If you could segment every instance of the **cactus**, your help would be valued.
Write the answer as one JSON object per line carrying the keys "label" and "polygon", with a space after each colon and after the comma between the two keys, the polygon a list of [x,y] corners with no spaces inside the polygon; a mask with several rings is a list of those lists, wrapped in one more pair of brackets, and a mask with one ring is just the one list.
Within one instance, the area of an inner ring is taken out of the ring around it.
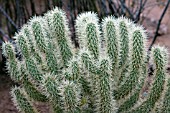
{"label": "cactus", "polygon": [[[6,65],[11,78],[19,84],[19,87],[14,87],[11,92],[14,102],[19,111],[26,113],[31,113],[38,112],[33,103],[36,101],[48,102],[51,106],[51,111],[55,113],[147,113],[151,112],[168,113],[170,108],[169,94],[170,86],[170,79],[166,72],[166,66],[168,62],[167,50],[163,47],[156,46],[152,48],[149,64],[147,61],[147,50],[146,52],[147,38],[146,31],[140,26],[123,17],[117,18],[111,16],[104,18],[100,25],[97,14],[91,12],[80,14],[76,20],[76,40],[80,43],[80,48],[74,48],[70,37],[70,33],[68,25],[68,21],[65,14],[65,12],[60,9],[56,8],[42,16],[33,18],[25,25],[21,29],[15,36],[16,48],[9,42],[5,42],[2,47],[4,56],[8,59]],[[148,92],[143,91],[144,87],[147,86],[148,70],[148,65],[153,65],[154,73],[151,77],[152,81],[150,84]],[[16,50],[20,53],[21,57],[19,60],[16,56]]]}

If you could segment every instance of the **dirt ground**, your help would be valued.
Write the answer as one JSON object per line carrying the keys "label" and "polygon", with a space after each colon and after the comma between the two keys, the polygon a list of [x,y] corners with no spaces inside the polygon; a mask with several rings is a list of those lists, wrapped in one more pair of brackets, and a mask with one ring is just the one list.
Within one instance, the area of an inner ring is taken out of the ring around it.
{"label": "dirt ground", "polygon": [[[11,97],[9,93],[10,92],[10,88],[15,85],[8,76],[9,75],[3,74],[1,74],[0,77],[0,113],[18,113],[15,106],[14,107],[12,100],[11,102]],[[149,40],[148,38],[149,44],[152,40],[153,35],[154,37],[154,32],[156,28],[156,23],[157,23],[161,13],[162,9],[159,7],[154,7],[154,9],[153,7],[149,13],[147,12],[149,11],[145,11],[143,15],[145,18],[143,24],[143,25],[148,31],[148,32]],[[169,22],[170,16],[170,10],[169,10],[164,18],[159,32],[161,36],[158,37],[155,44],[158,44],[166,47],[167,48],[169,53],[170,53],[170,20]],[[49,107],[46,105],[40,103],[38,107],[39,109],[42,113],[46,113]],[[168,68],[169,66],[170,68],[170,63],[169,64]],[[170,59],[168,60],[170,61]]]}

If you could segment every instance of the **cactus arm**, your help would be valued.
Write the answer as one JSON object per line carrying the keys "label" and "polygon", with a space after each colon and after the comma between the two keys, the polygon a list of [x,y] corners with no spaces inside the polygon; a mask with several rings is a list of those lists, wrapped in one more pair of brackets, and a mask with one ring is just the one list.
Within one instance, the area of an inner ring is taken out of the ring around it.
{"label": "cactus arm", "polygon": [[151,111],[154,107],[156,102],[158,101],[160,97],[162,92],[163,92],[166,74],[165,67],[166,63],[166,59],[164,55],[164,51],[163,49],[159,47],[156,47],[152,49],[152,54],[155,65],[155,69],[156,68],[154,73],[155,75],[155,80],[154,80],[152,88],[147,100],[143,102],[140,106],[130,112],[147,112]]}
{"label": "cactus arm", "polygon": [[39,48],[41,52],[44,52],[46,49],[46,39],[45,38],[46,34],[44,32],[43,25],[40,23],[43,22],[43,18],[39,17],[35,17],[30,21],[30,25],[34,36],[35,43],[36,41],[37,48]]}
{"label": "cactus arm", "polygon": [[28,38],[29,43],[28,43],[30,47],[30,50],[34,56],[38,63],[42,64],[42,59],[39,52],[37,51],[36,50],[35,44],[34,43],[34,39],[33,41],[34,37],[32,31],[31,33],[31,29],[30,25],[27,25],[23,26],[21,33],[22,31],[23,33],[26,37],[27,40]]}
{"label": "cactus arm", "polygon": [[28,72],[30,75],[30,79],[31,79],[36,83],[41,83],[43,78],[43,76],[42,72],[37,66],[34,60],[30,58],[28,60],[27,58],[25,62],[26,64],[26,68]]}
{"label": "cactus arm", "polygon": [[130,41],[129,36],[129,29],[126,27],[130,27],[126,24],[130,23],[128,20],[124,19],[120,19],[119,22],[120,20],[119,24],[119,28],[120,32],[119,30],[120,38],[120,57],[119,55],[120,58],[119,63],[119,67],[121,67],[125,68],[127,64],[129,55],[129,39]]}
{"label": "cactus arm", "polygon": [[60,99],[61,97],[59,89],[59,86],[55,79],[57,79],[53,77],[55,76],[47,75],[46,76],[43,81],[43,86],[45,89],[45,94],[50,100],[50,102],[53,108],[53,112],[56,113],[61,113],[63,112],[61,103],[61,99]]}
{"label": "cactus arm", "polygon": [[112,94],[113,92],[112,86],[114,86],[110,83],[112,83],[111,75],[110,75],[105,71],[108,70],[108,61],[104,59],[101,62],[101,64],[99,74],[99,96],[100,94],[99,99],[99,104],[100,102],[99,108],[95,108],[99,111],[95,111],[98,113],[100,112],[101,113],[116,113],[116,106],[115,101]]}
{"label": "cactus arm", "polygon": [[118,57],[119,47],[118,38],[116,30],[116,22],[114,18],[112,17],[108,17],[103,20],[102,30],[103,28],[103,33],[104,37],[103,35],[106,44],[104,45],[106,45],[107,53],[112,63],[112,70],[113,68],[112,73],[114,78],[117,78],[114,76],[119,76],[116,74],[118,74],[117,70],[118,66]]}
{"label": "cactus arm", "polygon": [[144,38],[145,38],[142,34],[140,30],[135,30],[133,33],[133,37],[132,41],[133,39],[132,46],[132,62],[131,66],[132,66],[130,70],[130,76],[129,74],[128,78],[122,86],[116,91],[115,95],[115,99],[119,99],[123,97],[124,97],[130,93],[137,83],[138,81],[139,75],[140,75],[142,70],[142,66],[144,63],[145,54],[144,53],[145,48],[144,45]]}
{"label": "cactus arm", "polygon": [[165,94],[165,96],[163,102],[162,108],[160,113],[168,113],[170,110],[170,79],[168,79],[168,81],[167,88],[168,88]]}
{"label": "cactus arm", "polygon": [[119,23],[119,34],[120,38],[119,41],[120,45],[119,56],[119,72],[118,85],[121,85],[122,83],[126,78],[125,76],[127,75],[128,77],[129,68],[130,66],[129,65],[130,59],[129,61],[130,57],[130,53],[131,55],[130,50],[130,41],[129,43],[131,36],[130,38],[130,33],[131,29],[130,28],[132,24],[128,19],[122,17],[118,19]]}
{"label": "cactus arm", "polygon": [[62,99],[63,101],[64,109],[66,113],[79,113],[80,111],[79,105],[80,97],[79,92],[77,88],[76,84],[75,84],[72,82],[67,81],[63,81],[63,83],[60,89],[61,91],[61,95],[63,95]]}
{"label": "cactus arm", "polygon": [[[98,24],[98,19],[96,15],[93,13],[89,12],[84,14],[83,14],[78,17],[76,21],[76,32],[78,37],[78,41],[80,44],[80,48],[85,48],[89,50],[91,55],[95,58],[93,59],[98,59],[99,57],[101,46],[100,39],[101,41],[100,36],[100,32]],[[83,24],[85,25],[80,25]]]}
{"label": "cactus arm", "polygon": [[98,42],[97,33],[95,24],[91,23],[88,23],[86,29],[87,37],[88,43],[87,41],[88,45],[89,52],[90,50],[92,53],[93,56],[94,54],[94,58],[97,59],[98,59],[99,55],[99,50],[98,45],[99,47]]}
{"label": "cactus arm", "polygon": [[75,80],[79,79],[80,75],[79,77],[80,73],[80,69],[77,61],[74,61],[72,64],[72,68],[73,80]]}
{"label": "cactus arm", "polygon": [[58,47],[63,61],[64,66],[66,66],[68,62],[72,57],[73,53],[73,48],[70,36],[70,34],[68,26],[68,20],[66,18],[65,13],[61,10],[57,8],[53,9],[55,10],[49,12],[46,16],[47,16],[47,19],[46,20],[48,21],[49,27],[52,31],[52,35],[54,40],[55,38],[57,49]]}
{"label": "cactus arm", "polygon": [[22,54],[25,59],[29,58],[30,56],[30,51],[29,46],[27,42],[27,40],[24,34],[19,34],[15,37],[18,37],[16,38],[16,42],[18,46],[18,47],[21,51]]}
{"label": "cactus arm", "polygon": [[6,65],[7,67],[8,73],[9,71],[10,76],[13,80],[17,82],[21,81],[21,80],[23,77],[21,74],[20,68],[21,64],[21,62],[15,57],[16,53],[12,44],[8,42],[5,43],[4,42],[2,46],[3,54],[7,59]]}
{"label": "cactus arm", "polygon": [[47,48],[45,54],[46,52],[46,56],[47,66],[48,66],[50,71],[51,71],[52,74],[56,75],[58,73],[59,67],[57,59],[54,53],[54,50],[52,49],[54,49],[51,41],[47,41]]}
{"label": "cactus arm", "polygon": [[34,100],[34,101],[38,101],[45,102],[47,101],[47,97],[41,93],[39,93],[41,92],[36,89],[38,88],[34,88],[36,87],[30,82],[26,79],[23,81],[23,87],[25,91],[29,97],[30,98]]}
{"label": "cactus arm", "polygon": [[14,89],[13,87],[11,91],[12,99],[13,101],[18,110],[23,113],[38,113],[38,112],[34,107],[30,101],[28,100],[27,96],[22,88],[18,87],[14,87]]}

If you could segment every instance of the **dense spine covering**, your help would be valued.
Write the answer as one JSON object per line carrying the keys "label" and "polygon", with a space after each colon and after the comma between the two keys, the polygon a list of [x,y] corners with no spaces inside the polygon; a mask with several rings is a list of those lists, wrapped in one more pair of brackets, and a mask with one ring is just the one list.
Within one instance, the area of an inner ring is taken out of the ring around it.
{"label": "dense spine covering", "polygon": [[34,108],[32,104],[28,99],[23,89],[19,87],[16,87],[12,88],[12,89],[11,93],[13,101],[16,106],[19,110],[20,112],[27,113],[38,113],[38,111]]}
{"label": "dense spine covering", "polygon": [[119,28],[120,32],[119,30],[120,38],[120,54],[119,58],[120,56],[119,65],[120,68],[125,68],[127,64],[129,55],[129,40],[130,42],[129,35],[129,31],[127,27],[129,27],[127,24],[129,23],[125,21],[128,21],[125,19],[120,19],[119,22],[120,20],[119,24]]}
{"label": "dense spine covering", "polygon": [[54,50],[53,45],[51,41],[47,41],[46,57],[47,65],[48,66],[50,71],[51,71],[51,73],[55,75],[56,74],[57,74],[59,69],[57,68],[59,68],[57,58],[53,50],[53,48]]}
{"label": "dense spine covering", "polygon": [[[92,113],[141,113],[156,112],[161,113],[163,112],[168,113],[170,108],[169,96],[170,84],[170,80],[166,72],[166,66],[168,61],[166,49],[158,46],[153,48],[150,56],[153,62],[154,68],[154,73],[150,87],[148,89],[147,95],[143,96],[146,92],[142,91],[147,85],[147,80],[148,76],[147,69],[148,67],[146,53],[146,34],[144,29],[125,18],[117,18],[110,16],[104,19],[101,24],[102,32],[100,29],[99,20],[96,14],[92,12],[84,13],[77,17],[75,26],[77,38],[80,48],[74,48],[72,44],[68,24],[65,13],[61,9],[55,8],[43,16],[32,18],[29,23],[24,26],[14,38],[16,39],[16,46],[8,42],[4,43],[2,47],[3,54],[7,59],[7,69],[12,79],[19,83],[20,86],[12,89],[12,94],[13,100],[20,112],[31,113],[37,112],[32,103],[35,101],[49,102],[54,113]],[[15,58],[17,53],[19,53],[19,58]],[[18,52],[15,52],[17,48]]]}
{"label": "dense spine covering", "polygon": [[43,30],[43,26],[42,26],[41,22],[43,22],[43,18],[39,17],[34,17],[36,18],[33,18],[30,24],[31,24],[31,27],[34,37],[38,50],[39,48],[43,53],[46,49],[46,43],[45,34]]}
{"label": "dense spine covering", "polygon": [[43,79],[42,76],[43,78],[43,73],[42,72],[37,66],[34,60],[30,58],[28,60],[27,58],[25,62],[26,64],[26,69],[28,70],[28,74],[29,73],[31,78],[29,79],[33,79],[31,80],[35,81],[35,83],[41,83]]}
{"label": "dense spine covering", "polygon": [[21,81],[22,77],[20,68],[21,64],[20,63],[16,57],[16,53],[14,48],[12,44],[8,42],[7,43],[3,43],[2,47],[3,51],[3,54],[7,59],[8,57],[6,65],[7,67],[8,73],[9,71],[10,76],[13,80],[17,82]]}
{"label": "dense spine covering", "polygon": [[63,95],[62,99],[64,107],[64,113],[77,113],[81,112],[78,110],[80,110],[78,106],[79,106],[79,99],[80,97],[79,92],[77,88],[78,88],[73,82],[65,81],[63,81],[63,83],[60,90],[61,90],[61,95]]}
{"label": "dense spine covering", "polygon": [[170,105],[169,107],[170,103],[170,79],[168,79],[168,84],[167,85],[168,89],[166,89],[165,97],[164,98],[162,107],[159,113],[168,113],[170,110]]}
{"label": "dense spine covering", "polygon": [[116,106],[115,101],[113,97],[113,92],[111,75],[107,73],[108,68],[109,64],[108,66],[108,61],[105,59],[104,58],[101,62],[99,74],[98,76],[99,76],[99,102],[100,103],[97,109],[98,110],[97,113],[112,113],[116,112]]}
{"label": "dense spine covering", "polygon": [[59,49],[59,51],[61,55],[63,62],[64,66],[66,66],[67,65],[69,60],[72,58],[73,52],[73,48],[70,36],[70,32],[69,31],[67,19],[64,12],[61,10],[57,8],[54,9],[54,10],[48,13],[47,13],[46,17],[47,15],[47,19],[49,26],[50,30],[52,30],[52,35],[55,40],[54,40],[56,43],[56,45]]}
{"label": "dense spine covering", "polygon": [[44,102],[47,101],[47,97],[37,90],[37,88],[30,82],[26,79],[23,81],[23,87],[25,91],[31,99],[35,99],[33,100],[38,101]]}
{"label": "dense spine covering", "polygon": [[[78,40],[82,45],[80,45],[81,48],[85,48],[89,50],[91,55],[95,58],[93,59],[97,59],[99,58],[100,48],[101,50],[101,45],[100,40],[101,40],[99,27],[98,23],[98,19],[96,15],[93,13],[88,12],[90,13],[79,15],[81,16],[77,18],[76,23],[76,28],[77,32],[76,30],[78,37],[79,35]],[[81,25],[78,24],[82,24],[82,23],[84,24],[82,28]]]}
{"label": "dense spine covering", "polygon": [[118,71],[117,73],[118,67],[118,57],[119,47],[118,36],[116,30],[117,32],[116,24],[117,24],[115,19],[112,17],[107,17],[109,18],[105,18],[105,20],[103,22],[103,33],[104,37],[103,35],[105,41],[105,45],[107,45],[106,48],[107,50],[106,51],[112,63],[112,67],[113,71],[112,74],[115,79],[118,75]]}
{"label": "dense spine covering", "polygon": [[30,47],[30,52],[32,52],[34,56],[38,63],[42,63],[42,59],[39,52],[37,50],[34,43],[35,43],[33,39],[34,39],[33,33],[32,33],[30,25],[25,25],[22,30],[24,31],[22,31],[28,41],[29,41],[28,44]]}
{"label": "dense spine covering", "polygon": [[140,30],[136,30],[133,32],[132,39],[132,48],[131,65],[129,75],[127,79],[123,85],[116,91],[115,96],[116,99],[119,99],[126,96],[127,95],[131,92],[134,87],[135,89],[135,85],[138,84],[138,80],[140,75],[141,75],[142,70],[142,66],[144,63],[144,59],[145,57],[144,52],[145,50],[144,41],[146,37],[143,36]]}
{"label": "dense spine covering", "polygon": [[24,58],[26,58],[26,59],[30,57],[30,52],[29,48],[26,37],[22,34],[18,34],[17,39],[17,43],[19,47]]}
{"label": "dense spine covering", "polygon": [[154,73],[155,75],[155,79],[152,86],[151,90],[148,96],[147,100],[142,103],[141,104],[140,106],[131,111],[132,113],[137,112],[149,112],[154,108],[155,104],[158,100],[160,97],[162,92],[163,92],[165,80],[166,74],[165,65],[166,67],[166,59],[164,54],[164,50],[162,48],[156,47],[155,48],[154,47],[152,51],[153,59],[153,60],[155,64],[155,69]]}
{"label": "dense spine covering", "polygon": [[124,80],[125,80],[125,76],[127,76],[127,72],[129,71],[129,64],[128,64],[130,60],[129,61],[130,57],[130,37],[131,39],[130,35],[130,31],[131,31],[129,27],[130,27],[130,23],[131,23],[128,19],[121,17],[123,18],[118,19],[119,23],[118,29],[119,27],[119,38],[120,36],[119,43],[120,43],[119,46],[120,46],[119,49],[120,47],[119,54],[119,65],[118,63],[119,67],[118,65],[119,68],[118,83],[117,85],[121,85]]}
{"label": "dense spine covering", "polygon": [[50,75],[46,75],[48,76],[44,79],[43,83],[45,85],[42,87],[45,87],[45,92],[46,96],[50,99],[50,102],[53,108],[53,112],[56,113],[61,113],[63,112],[61,102],[61,97],[60,92],[58,86],[59,88],[58,82],[57,84],[57,80],[55,80],[54,75],[52,78]]}

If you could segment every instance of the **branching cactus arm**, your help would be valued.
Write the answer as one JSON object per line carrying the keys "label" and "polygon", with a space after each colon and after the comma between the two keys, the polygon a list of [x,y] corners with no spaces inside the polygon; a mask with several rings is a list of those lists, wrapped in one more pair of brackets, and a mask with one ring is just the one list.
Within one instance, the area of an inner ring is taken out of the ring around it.
{"label": "branching cactus arm", "polygon": [[166,59],[167,56],[165,51],[164,48],[160,47],[156,47],[152,49],[152,56],[155,67],[155,71],[154,72],[155,78],[153,83],[152,86],[151,90],[148,96],[147,100],[142,103],[137,107],[135,108],[131,111],[132,113],[135,112],[149,112],[154,108],[155,104],[159,99],[165,87],[167,90],[165,83],[166,78],[167,80],[166,72],[166,68],[165,68],[167,63],[166,61],[167,57]]}
{"label": "branching cactus arm", "polygon": [[16,58],[16,54],[15,49],[11,43],[7,42],[8,43],[3,43],[2,47],[3,53],[3,54],[7,59],[6,64],[7,70],[10,75],[10,76],[13,80],[17,82],[21,81],[23,77],[22,77],[20,68],[21,64],[19,60]]}
{"label": "branching cactus arm", "polygon": [[55,43],[56,41],[56,45],[59,49],[60,54],[62,58],[64,66],[66,66],[68,62],[72,57],[74,49],[72,43],[70,36],[70,33],[68,25],[68,21],[66,17],[65,12],[64,12],[61,10],[57,8],[53,9],[55,10],[50,11],[46,14],[47,22],[49,25],[50,31],[51,29],[52,35],[53,36]]}
{"label": "branching cactus arm", "polygon": [[76,21],[76,32],[78,37],[78,41],[80,44],[80,48],[84,49],[85,48],[89,50],[91,54],[94,58],[94,59],[98,59],[99,57],[99,56],[101,49],[101,39],[99,27],[98,22],[98,18],[95,13],[87,12],[89,13],[85,13],[79,16]]}
{"label": "branching cactus arm", "polygon": [[40,52],[36,49],[35,45],[34,36],[32,32],[31,27],[30,25],[26,25],[22,27],[24,28],[21,29],[21,32],[25,35],[26,39],[28,39],[29,42],[27,43],[29,44],[31,53],[33,54],[37,62],[37,63],[42,64],[42,59],[40,55]]}
{"label": "branching cactus arm", "polygon": [[61,98],[62,95],[60,95],[59,87],[59,83],[57,83],[57,80],[53,77],[55,76],[46,75],[46,76],[43,81],[43,87],[45,88],[45,92],[44,92],[47,97],[49,98],[50,102],[51,105],[53,109],[52,109],[54,113],[60,113],[58,112],[62,113],[63,111],[61,103],[62,103]]}
{"label": "branching cactus arm", "polygon": [[104,19],[103,22],[102,28],[103,32],[103,36],[105,43],[105,49],[107,50],[105,50],[112,63],[112,67],[113,71],[112,70],[112,75],[116,80],[117,75],[118,77],[118,71],[117,73],[118,67],[118,61],[119,45],[119,41],[117,31],[117,22],[115,18],[113,17],[108,17]]}
{"label": "branching cactus arm", "polygon": [[129,75],[127,79],[123,85],[119,88],[115,96],[116,99],[120,99],[120,98],[124,97],[130,93],[135,86],[137,83],[138,85],[138,80],[143,70],[142,68],[143,68],[144,63],[146,56],[145,51],[146,53],[145,48],[145,42],[146,38],[144,32],[143,34],[144,30],[143,29],[136,27],[138,28],[134,28],[134,31],[132,35],[131,53],[131,62],[130,62],[131,64]]}

